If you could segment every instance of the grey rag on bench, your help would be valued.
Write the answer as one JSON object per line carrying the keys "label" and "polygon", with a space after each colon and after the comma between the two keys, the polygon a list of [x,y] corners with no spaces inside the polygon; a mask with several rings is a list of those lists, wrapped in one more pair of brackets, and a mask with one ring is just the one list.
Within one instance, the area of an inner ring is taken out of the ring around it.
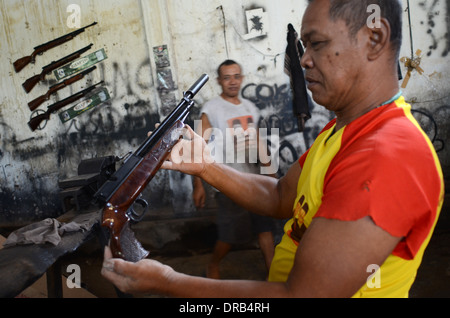
{"label": "grey rag on bench", "polygon": [[84,218],[78,218],[76,222],[74,221],[68,223],[64,223],[52,218],[48,218],[41,221],[23,227],[11,233],[3,245],[5,247],[10,247],[18,245],[35,244],[41,244],[50,243],[56,246],[60,243],[62,237],[65,233],[89,230],[92,225],[92,222],[90,218],[82,219]]}

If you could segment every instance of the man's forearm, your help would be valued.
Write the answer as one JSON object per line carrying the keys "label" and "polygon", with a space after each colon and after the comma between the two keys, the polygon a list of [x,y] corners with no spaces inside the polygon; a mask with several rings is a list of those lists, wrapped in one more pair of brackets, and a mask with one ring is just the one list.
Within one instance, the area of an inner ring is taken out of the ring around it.
{"label": "man's forearm", "polygon": [[201,178],[200,178],[196,176],[194,176],[193,179],[193,185],[194,187],[201,186],[202,186],[202,182]]}
{"label": "man's forearm", "polygon": [[189,297],[194,298],[252,298],[275,297],[288,297],[293,295],[293,290],[290,283],[241,280],[219,280],[193,276],[188,275],[175,271],[170,267],[152,259],[145,259],[135,263],[125,261],[121,259],[117,259],[111,258],[111,252],[109,248],[105,248],[105,256],[102,271],[102,275],[114,284],[117,288],[126,293],[139,295],[150,294],[157,294],[172,297],[185,298]]}
{"label": "man's forearm", "polygon": [[283,283],[279,283],[262,281],[238,280],[216,280],[200,277],[192,276],[177,272],[173,272],[164,288],[164,294],[170,297],[187,298],[187,297],[194,298],[266,298],[289,297],[289,292],[287,284]]}
{"label": "man's forearm", "polygon": [[[222,164],[214,162],[210,154],[210,150],[206,145],[204,140],[199,136],[187,125],[187,135],[191,140],[182,140],[173,148],[169,160],[165,161],[161,167],[164,169],[175,170],[198,177],[217,189],[241,206],[250,211],[259,214],[284,219],[292,216],[292,206],[297,195],[296,191],[299,178],[301,172],[301,168],[297,161],[294,163],[283,177],[279,179],[263,175],[244,173]],[[191,151],[198,148],[202,151]],[[199,181],[194,178],[194,182]]]}

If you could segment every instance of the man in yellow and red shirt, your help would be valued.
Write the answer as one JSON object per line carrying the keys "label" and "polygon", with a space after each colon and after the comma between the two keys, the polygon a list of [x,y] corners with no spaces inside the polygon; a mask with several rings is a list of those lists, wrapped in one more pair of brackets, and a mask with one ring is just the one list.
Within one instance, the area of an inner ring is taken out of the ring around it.
{"label": "man in yellow and red shirt", "polygon": [[[285,234],[276,249],[267,281],[233,281],[208,279],[181,274],[153,260],[144,260],[135,264],[112,258],[106,249],[103,275],[124,291],[134,293],[151,292],[181,297],[407,297],[442,207],[444,192],[442,170],[432,145],[411,114],[409,106],[399,92],[397,68],[399,50],[401,45],[401,6],[398,0],[310,0],[302,21],[301,38],[306,49],[301,61],[314,101],[336,114],[336,119],[327,124],[308,151],[289,170],[284,177],[278,180],[266,176],[245,174],[208,160],[195,164],[185,161],[180,163],[168,162],[163,166],[167,169],[175,169],[198,176],[248,210],[279,218],[292,218],[285,224]],[[375,23],[368,23],[368,5],[379,5],[380,16]],[[176,145],[183,149],[195,149],[182,146],[185,140]],[[200,138],[191,131],[194,142]],[[199,157],[189,162],[200,162]]]}
{"label": "man in yellow and red shirt", "polygon": [[298,182],[297,195],[293,209],[293,217],[285,226],[285,234],[277,248],[269,277],[270,281],[287,281],[293,264],[297,248],[302,248],[301,237],[316,217],[344,221],[355,221],[368,217],[378,227],[395,237],[402,237],[391,253],[382,264],[367,264],[379,269],[377,285],[365,284],[352,296],[357,297],[403,297],[407,296],[436,222],[442,202],[443,186],[439,181],[441,177],[438,160],[432,146],[411,115],[410,107],[399,95],[334,133],[337,121],[333,120],[325,127],[312,146],[299,160],[302,171]]}

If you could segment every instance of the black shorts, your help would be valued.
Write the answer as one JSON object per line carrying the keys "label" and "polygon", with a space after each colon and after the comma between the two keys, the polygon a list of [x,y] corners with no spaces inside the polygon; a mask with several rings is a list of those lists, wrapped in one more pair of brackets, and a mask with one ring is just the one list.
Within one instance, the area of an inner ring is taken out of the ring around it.
{"label": "black shorts", "polygon": [[269,232],[273,230],[273,219],[269,217],[259,215],[249,212],[236,204],[222,193],[218,192],[216,195],[217,205],[218,203],[218,209],[216,221],[218,229],[218,240],[231,244],[244,244],[250,242],[254,237],[256,235],[263,232]]}

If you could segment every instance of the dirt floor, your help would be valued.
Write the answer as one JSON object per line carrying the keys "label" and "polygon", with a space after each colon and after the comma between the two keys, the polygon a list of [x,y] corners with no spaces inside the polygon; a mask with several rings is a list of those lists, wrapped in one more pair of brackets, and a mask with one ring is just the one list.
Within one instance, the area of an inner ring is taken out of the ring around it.
{"label": "dirt floor", "polygon": [[[410,292],[410,297],[415,298],[450,298],[450,195],[447,195],[441,215],[433,236],[427,249],[416,280]],[[93,297],[104,298],[116,298],[117,294],[114,287],[100,275],[102,256],[98,243],[94,240],[81,248],[73,254],[66,256],[62,261],[63,274],[69,264],[78,264],[81,268],[82,289],[68,289],[63,281],[64,290],[63,297],[68,298],[89,298]],[[249,246],[243,249],[234,250],[226,256],[222,264],[221,272],[223,279],[241,279],[264,280],[267,275],[260,250],[253,246]],[[190,275],[205,276],[205,269],[211,255],[210,250],[200,249],[199,251],[191,250],[183,256],[169,255],[154,253],[149,256],[172,267],[176,270]],[[26,297],[39,298],[47,297],[45,276],[36,283],[22,293],[19,297]],[[155,295],[148,295],[147,297],[160,297]]]}

